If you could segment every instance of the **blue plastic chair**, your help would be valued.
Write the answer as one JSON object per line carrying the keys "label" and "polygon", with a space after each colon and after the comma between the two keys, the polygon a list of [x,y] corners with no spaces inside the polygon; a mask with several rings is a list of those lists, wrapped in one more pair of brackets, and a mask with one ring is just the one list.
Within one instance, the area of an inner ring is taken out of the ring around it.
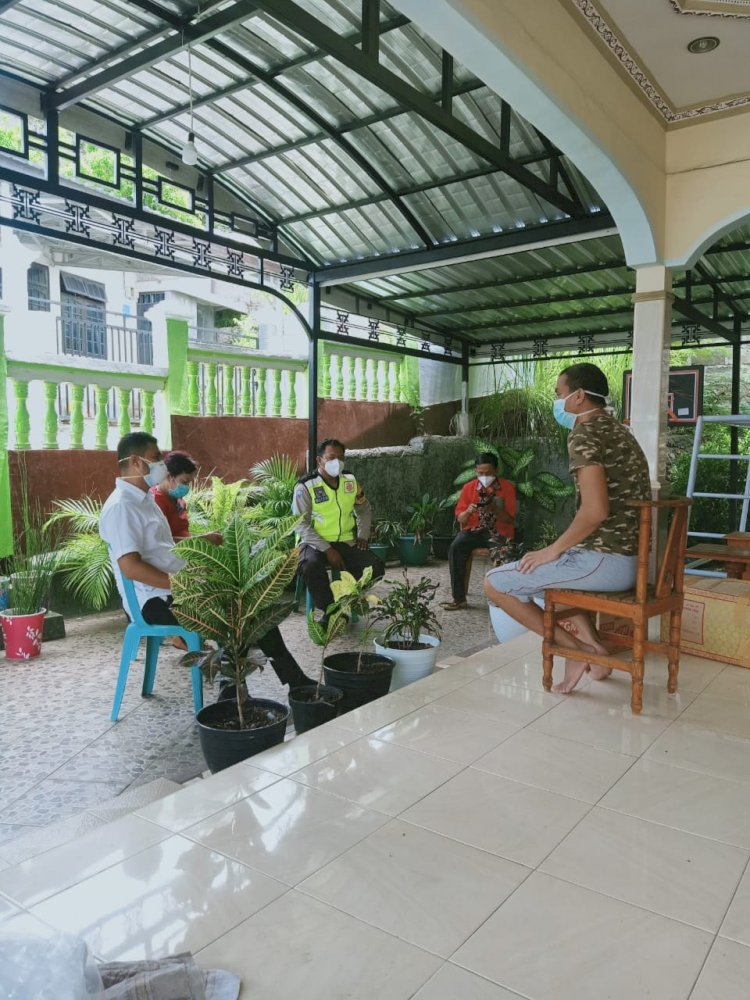
{"label": "blue plastic chair", "polygon": [[[111,721],[117,721],[127,680],[130,663],[136,659],[141,639],[146,639],[146,655],[142,691],[144,697],[152,693],[155,679],[159,649],[164,638],[179,636],[183,638],[189,651],[199,651],[202,647],[202,639],[198,633],[191,632],[177,625],[152,625],[145,622],[136,597],[134,583],[120,574],[131,621],[125,630],[118,677],[111,717]],[[198,666],[191,668],[194,710],[197,714],[203,706],[202,674]]]}

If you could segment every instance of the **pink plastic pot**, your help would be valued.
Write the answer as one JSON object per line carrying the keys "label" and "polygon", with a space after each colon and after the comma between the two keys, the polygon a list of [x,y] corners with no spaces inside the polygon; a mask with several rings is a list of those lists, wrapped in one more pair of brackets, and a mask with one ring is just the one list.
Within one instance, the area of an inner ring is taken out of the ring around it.
{"label": "pink plastic pot", "polygon": [[41,653],[42,638],[46,608],[35,614],[16,614],[12,608],[0,614],[6,658],[12,660],[27,660],[37,656]]}

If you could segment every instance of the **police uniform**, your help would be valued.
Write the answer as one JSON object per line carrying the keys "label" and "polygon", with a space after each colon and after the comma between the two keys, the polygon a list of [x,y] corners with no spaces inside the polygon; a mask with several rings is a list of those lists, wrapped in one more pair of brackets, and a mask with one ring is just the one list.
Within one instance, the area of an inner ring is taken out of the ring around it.
{"label": "police uniform", "polygon": [[369,539],[372,523],[372,510],[353,474],[341,473],[334,488],[317,471],[300,479],[295,488],[291,510],[303,519],[298,529],[300,546],[300,572],[317,608],[323,611],[334,601],[327,573],[331,567],[325,553],[331,546],[342,555],[346,570],[358,579],[366,567],[371,566],[376,579],[384,574],[384,563],[370,551],[357,548],[355,543],[358,538]]}

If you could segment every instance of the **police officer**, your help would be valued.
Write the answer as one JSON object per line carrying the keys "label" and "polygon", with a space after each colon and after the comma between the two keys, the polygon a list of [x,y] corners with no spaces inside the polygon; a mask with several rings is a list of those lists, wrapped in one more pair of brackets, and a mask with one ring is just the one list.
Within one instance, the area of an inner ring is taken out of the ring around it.
{"label": "police officer", "polygon": [[326,439],[319,444],[316,454],[316,471],[302,478],[296,486],[292,504],[292,512],[303,517],[299,530],[300,544],[300,572],[316,608],[325,612],[333,600],[327,570],[347,571],[358,579],[366,567],[372,567],[375,579],[384,574],[384,563],[368,549],[373,513],[355,476],[343,472],[345,447],[337,439]]}

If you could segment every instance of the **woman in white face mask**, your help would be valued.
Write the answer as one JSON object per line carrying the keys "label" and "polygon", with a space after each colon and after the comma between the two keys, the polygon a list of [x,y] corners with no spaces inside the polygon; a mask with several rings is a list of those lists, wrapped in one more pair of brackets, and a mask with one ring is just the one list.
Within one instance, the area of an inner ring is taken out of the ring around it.
{"label": "woman in white face mask", "polygon": [[[570,431],[568,438],[569,468],[576,482],[578,510],[571,524],[553,544],[527,553],[520,560],[489,571],[484,588],[490,602],[524,627],[543,635],[542,611],[532,600],[543,595],[545,588],[564,588],[591,591],[620,591],[632,588],[635,581],[638,534],[638,510],[624,505],[626,500],[651,499],[649,468],[641,448],[627,428],[616,420],[606,406],[609,388],[605,374],[594,364],[580,363],[565,369],[558,378],[553,409],[555,419]],[[569,693],[589,667],[585,654],[607,652],[587,615],[580,614],[570,618],[577,630],[577,638],[558,627],[556,634],[557,643],[570,649],[563,681],[552,688],[558,693]],[[611,671],[591,665],[590,669],[593,679],[604,679]]]}

